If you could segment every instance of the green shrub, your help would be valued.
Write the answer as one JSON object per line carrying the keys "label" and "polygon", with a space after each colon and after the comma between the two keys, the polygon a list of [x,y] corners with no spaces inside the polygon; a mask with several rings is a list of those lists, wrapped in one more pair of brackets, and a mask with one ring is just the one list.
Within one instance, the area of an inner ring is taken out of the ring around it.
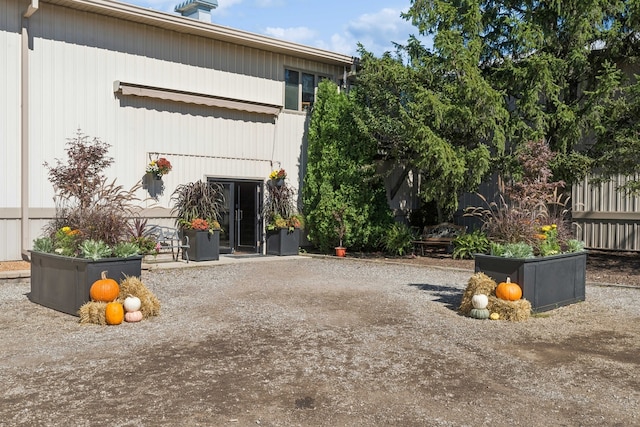
{"label": "green shrub", "polygon": [[475,232],[463,234],[455,238],[453,242],[454,250],[453,248],[452,258],[467,259],[472,259],[474,254],[478,253],[483,254],[488,252],[490,248],[489,241],[485,234],[478,230],[473,231]]}
{"label": "green shrub", "polygon": [[387,202],[383,180],[376,172],[377,142],[366,135],[358,125],[354,113],[357,107],[347,95],[338,91],[335,83],[325,80],[319,84],[317,98],[312,111],[309,128],[307,166],[302,195],[308,237],[311,243],[327,253],[340,243],[340,235],[342,235],[343,245],[352,249],[377,249],[384,238],[386,230],[393,224],[393,218]]}
{"label": "green shrub", "polygon": [[414,237],[412,230],[406,224],[396,223],[389,227],[383,238],[382,246],[388,254],[402,256],[412,249]]}
{"label": "green shrub", "polygon": [[143,255],[154,255],[158,253],[156,240],[150,237],[142,236],[137,237],[132,237],[130,241],[134,244],[139,248],[139,253]]}

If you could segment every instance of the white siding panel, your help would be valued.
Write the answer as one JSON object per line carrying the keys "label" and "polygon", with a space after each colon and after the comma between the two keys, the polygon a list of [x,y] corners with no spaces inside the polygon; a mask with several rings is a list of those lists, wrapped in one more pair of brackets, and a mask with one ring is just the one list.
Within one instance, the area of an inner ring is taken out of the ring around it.
{"label": "white siding panel", "polygon": [[308,121],[308,116],[300,113],[285,113],[281,114],[277,125],[276,138],[273,147],[273,153],[272,157],[274,161],[273,169],[280,167],[286,169],[290,184],[295,187],[299,187],[298,183],[303,181],[301,165],[304,131]]}
{"label": "white siding panel", "polygon": [[0,61],[0,208],[10,208],[19,207],[20,203],[20,141],[21,137],[20,122],[20,78],[21,44],[19,10],[16,3],[3,1],[0,5],[0,55],[4,60]]}
{"label": "white siding panel", "polygon": [[[12,212],[21,205],[21,167],[20,163],[21,137],[20,117],[21,45],[21,11],[24,5],[14,1],[1,1],[0,6],[0,55],[3,59],[0,63],[0,210],[4,211],[6,217],[6,212]],[[0,219],[0,260],[16,260],[20,258],[20,221],[15,218]]]}
{"label": "white siding panel", "polygon": [[0,239],[0,260],[18,260],[21,258],[20,249],[20,220],[9,220],[0,220]]}

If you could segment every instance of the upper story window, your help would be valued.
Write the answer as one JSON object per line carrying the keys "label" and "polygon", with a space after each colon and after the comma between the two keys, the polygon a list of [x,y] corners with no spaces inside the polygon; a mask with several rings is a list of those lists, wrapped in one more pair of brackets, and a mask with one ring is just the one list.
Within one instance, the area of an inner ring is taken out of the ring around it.
{"label": "upper story window", "polygon": [[285,101],[284,106],[286,110],[307,111],[314,103],[317,84],[323,79],[328,77],[287,69],[285,69]]}

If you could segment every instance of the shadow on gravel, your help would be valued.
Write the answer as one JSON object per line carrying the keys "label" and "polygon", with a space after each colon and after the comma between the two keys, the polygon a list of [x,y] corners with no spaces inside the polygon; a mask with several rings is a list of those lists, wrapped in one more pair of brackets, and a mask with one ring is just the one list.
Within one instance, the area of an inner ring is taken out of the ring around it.
{"label": "shadow on gravel", "polygon": [[443,303],[448,308],[456,312],[462,300],[463,292],[458,288],[448,286],[425,284],[410,284],[408,285],[427,292],[437,297],[434,301]]}

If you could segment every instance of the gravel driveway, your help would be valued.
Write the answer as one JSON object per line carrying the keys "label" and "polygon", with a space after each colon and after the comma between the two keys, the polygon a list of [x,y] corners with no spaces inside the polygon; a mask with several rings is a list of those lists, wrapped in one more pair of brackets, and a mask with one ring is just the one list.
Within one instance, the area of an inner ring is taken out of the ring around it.
{"label": "gravel driveway", "polygon": [[144,271],[142,279],[162,302],[161,316],[140,323],[106,327],[78,324],[78,319],[37,305],[28,301],[29,284],[0,284],[0,425],[121,426],[380,426],[544,426],[640,426],[640,288],[587,285],[587,301],[546,313],[522,323],[474,320],[455,313],[471,272],[336,258],[285,257],[264,261],[179,269]]}

